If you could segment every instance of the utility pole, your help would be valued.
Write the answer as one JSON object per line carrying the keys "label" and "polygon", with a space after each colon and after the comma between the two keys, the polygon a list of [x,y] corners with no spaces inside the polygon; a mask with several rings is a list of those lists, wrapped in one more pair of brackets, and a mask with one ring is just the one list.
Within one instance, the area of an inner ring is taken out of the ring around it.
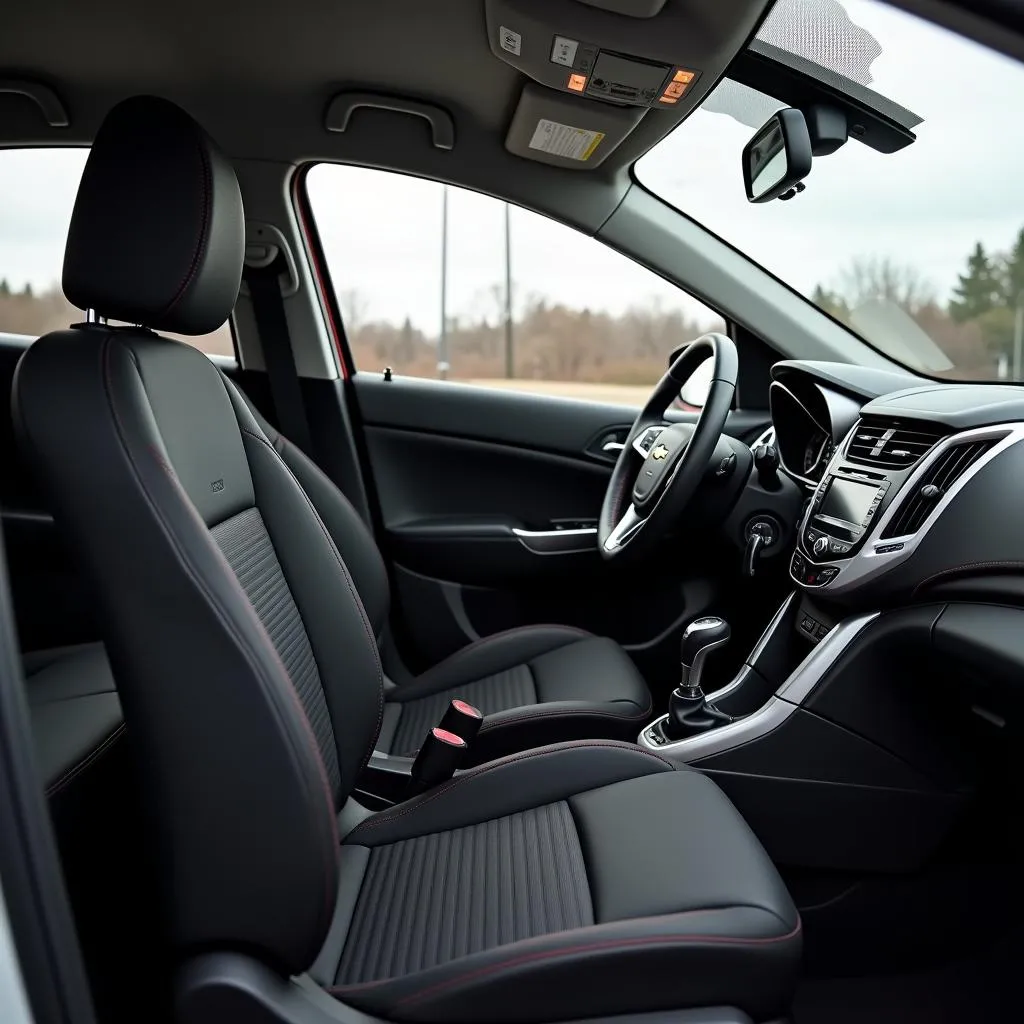
{"label": "utility pole", "polygon": [[448,328],[447,305],[447,272],[448,214],[448,184],[443,185],[442,210],[441,261],[441,290],[440,303],[441,317],[437,359],[437,371],[439,379],[447,379],[450,366],[448,358],[448,341],[447,332]]}
{"label": "utility pole", "polygon": [[505,274],[504,305],[505,357],[505,376],[511,380],[515,375],[512,302],[511,254],[510,231],[510,206],[506,201],[504,210]]}
{"label": "utility pole", "polygon": [[1024,291],[1018,293],[1015,312],[1014,337],[1012,368],[1012,379],[1017,382],[1022,381],[1022,363],[1024,363]]}

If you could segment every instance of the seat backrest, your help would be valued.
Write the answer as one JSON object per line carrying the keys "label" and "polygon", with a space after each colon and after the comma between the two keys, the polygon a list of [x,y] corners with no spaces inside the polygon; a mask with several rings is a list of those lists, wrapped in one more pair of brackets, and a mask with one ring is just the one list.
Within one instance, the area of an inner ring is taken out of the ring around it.
{"label": "seat backrest", "polygon": [[21,444],[39,474],[57,518],[97,587],[104,633],[164,856],[168,910],[180,944],[248,948],[290,972],[306,969],[321,945],[335,906],[338,864],[336,815],[373,747],[382,715],[382,676],[374,635],[347,570],[314,506],[237,393],[203,353],[152,332],[205,333],[228,318],[237,294],[244,252],[244,219],[239,189],[230,165],[192,118],[167,101],[143,96],[120,104],[106,117],[87,162],[69,231],[63,282],[70,301],[108,318],[144,325],[118,328],[92,322],[41,338],[25,353],[15,377],[13,403]]}
{"label": "seat backrest", "polygon": [[331,479],[299,448],[266,421],[248,398],[242,394],[255,420],[281,456],[309,497],[328,530],[352,578],[378,642],[386,643],[390,598],[389,583],[387,569],[372,533],[357,511]]}

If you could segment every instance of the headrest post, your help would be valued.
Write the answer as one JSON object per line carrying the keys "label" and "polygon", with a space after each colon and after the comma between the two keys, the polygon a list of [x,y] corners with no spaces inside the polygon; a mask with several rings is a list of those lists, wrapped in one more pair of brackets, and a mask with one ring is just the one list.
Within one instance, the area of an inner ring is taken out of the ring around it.
{"label": "headrest post", "polygon": [[95,309],[87,309],[85,312],[85,322],[88,324],[106,324],[106,318],[99,315]]}

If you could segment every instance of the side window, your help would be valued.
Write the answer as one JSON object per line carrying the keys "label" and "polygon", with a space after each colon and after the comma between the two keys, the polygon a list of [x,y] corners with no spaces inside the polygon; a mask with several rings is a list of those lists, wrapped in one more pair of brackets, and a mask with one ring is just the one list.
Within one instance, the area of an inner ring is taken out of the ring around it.
{"label": "side window", "polygon": [[397,373],[632,405],[641,404],[664,371],[672,349],[708,330],[722,329],[722,318],[678,288],[601,243],[555,221],[465,189],[384,171],[321,163],[308,173],[308,195],[357,369],[380,371],[389,364]]}
{"label": "side window", "polygon": [[[0,150],[0,333],[35,337],[65,327],[83,318],[84,312],[72,306],[62,293],[60,283],[66,237],[77,189],[88,153],[86,149],[41,148]],[[212,333],[198,337],[180,338],[210,354],[235,356],[235,349],[229,324]]]}

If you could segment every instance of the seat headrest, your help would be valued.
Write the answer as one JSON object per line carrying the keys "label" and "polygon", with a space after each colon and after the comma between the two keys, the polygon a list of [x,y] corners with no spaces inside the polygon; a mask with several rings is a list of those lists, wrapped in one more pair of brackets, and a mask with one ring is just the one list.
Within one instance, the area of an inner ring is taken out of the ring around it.
{"label": "seat headrest", "polygon": [[70,225],[63,268],[63,289],[71,304],[92,310],[105,317],[190,336],[215,331],[229,317],[238,293],[244,257],[244,213],[234,169],[205,132],[189,115],[168,100],[145,96],[128,99],[111,109],[98,132],[82,177]]}

